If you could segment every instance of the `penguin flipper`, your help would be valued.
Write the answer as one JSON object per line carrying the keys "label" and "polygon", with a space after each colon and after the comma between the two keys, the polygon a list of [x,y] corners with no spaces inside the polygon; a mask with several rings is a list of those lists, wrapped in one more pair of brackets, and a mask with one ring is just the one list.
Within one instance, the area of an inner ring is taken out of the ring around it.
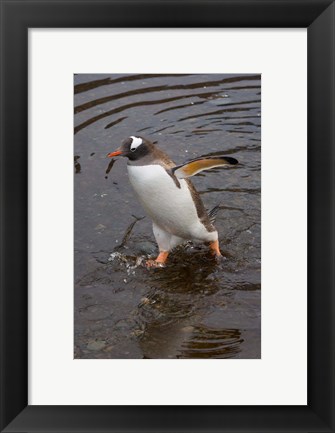
{"label": "penguin flipper", "polygon": [[183,164],[172,168],[171,171],[174,176],[179,179],[182,179],[190,177],[204,170],[207,170],[216,167],[224,166],[229,165],[235,165],[239,162],[235,158],[229,157],[202,157],[189,161]]}

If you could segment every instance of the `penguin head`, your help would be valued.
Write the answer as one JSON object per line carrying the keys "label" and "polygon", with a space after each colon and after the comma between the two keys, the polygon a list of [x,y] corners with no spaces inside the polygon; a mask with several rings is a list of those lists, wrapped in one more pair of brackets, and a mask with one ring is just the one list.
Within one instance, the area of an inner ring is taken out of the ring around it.
{"label": "penguin head", "polygon": [[115,151],[108,154],[107,156],[111,158],[117,156],[121,156],[126,157],[130,160],[137,160],[145,156],[153,150],[154,146],[150,141],[142,137],[136,136],[131,136],[124,140],[119,148]]}

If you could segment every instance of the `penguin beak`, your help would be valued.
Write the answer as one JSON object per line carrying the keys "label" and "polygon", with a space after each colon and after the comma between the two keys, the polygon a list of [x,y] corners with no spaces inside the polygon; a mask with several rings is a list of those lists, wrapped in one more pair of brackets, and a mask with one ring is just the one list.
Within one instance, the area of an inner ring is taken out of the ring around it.
{"label": "penguin beak", "polygon": [[123,152],[119,149],[117,149],[117,150],[108,154],[107,153],[107,157],[111,158],[117,156],[121,155],[122,153]]}

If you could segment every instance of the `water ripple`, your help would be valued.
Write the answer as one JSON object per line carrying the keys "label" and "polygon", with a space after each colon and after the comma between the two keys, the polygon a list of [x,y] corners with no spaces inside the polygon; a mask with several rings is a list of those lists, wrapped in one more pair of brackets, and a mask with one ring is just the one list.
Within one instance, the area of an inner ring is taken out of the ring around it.
{"label": "water ripple", "polygon": [[[260,357],[261,259],[261,172],[261,75],[207,74],[134,74],[106,75],[77,74],[75,78],[74,97],[75,247],[74,279],[75,283],[75,358],[89,358],[222,359]],[[124,158],[108,160],[105,156],[128,136],[136,134],[151,138],[178,163],[201,156],[232,155],[240,161],[238,165],[228,169],[219,168],[200,173],[192,179],[208,210],[219,205],[215,223],[223,256],[219,263],[210,255],[208,245],[189,242],[171,252],[166,268],[148,270],[144,265],[147,259],[155,257],[157,252],[150,219],[145,217],[130,187]]]}

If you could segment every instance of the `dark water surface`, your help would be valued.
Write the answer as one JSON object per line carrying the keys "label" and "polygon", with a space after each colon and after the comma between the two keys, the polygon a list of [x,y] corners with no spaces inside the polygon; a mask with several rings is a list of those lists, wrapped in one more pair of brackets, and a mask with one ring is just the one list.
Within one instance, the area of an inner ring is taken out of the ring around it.
{"label": "dark water surface", "polygon": [[[260,75],[232,75],[224,74],[178,75],[80,74],[74,76],[74,186],[75,190],[74,313],[74,358],[259,358],[261,354],[261,94]],[[130,135],[141,135],[155,142],[179,164],[197,156],[219,154],[235,156],[240,165],[200,173],[192,179],[208,210],[221,203],[216,223],[224,259],[218,264],[212,259],[205,245],[189,243],[176,249],[169,257],[168,265],[165,269],[147,270],[142,264],[149,256],[156,257],[157,251],[150,221],[136,200],[128,180],[125,159],[111,160],[105,154],[114,150]]]}

